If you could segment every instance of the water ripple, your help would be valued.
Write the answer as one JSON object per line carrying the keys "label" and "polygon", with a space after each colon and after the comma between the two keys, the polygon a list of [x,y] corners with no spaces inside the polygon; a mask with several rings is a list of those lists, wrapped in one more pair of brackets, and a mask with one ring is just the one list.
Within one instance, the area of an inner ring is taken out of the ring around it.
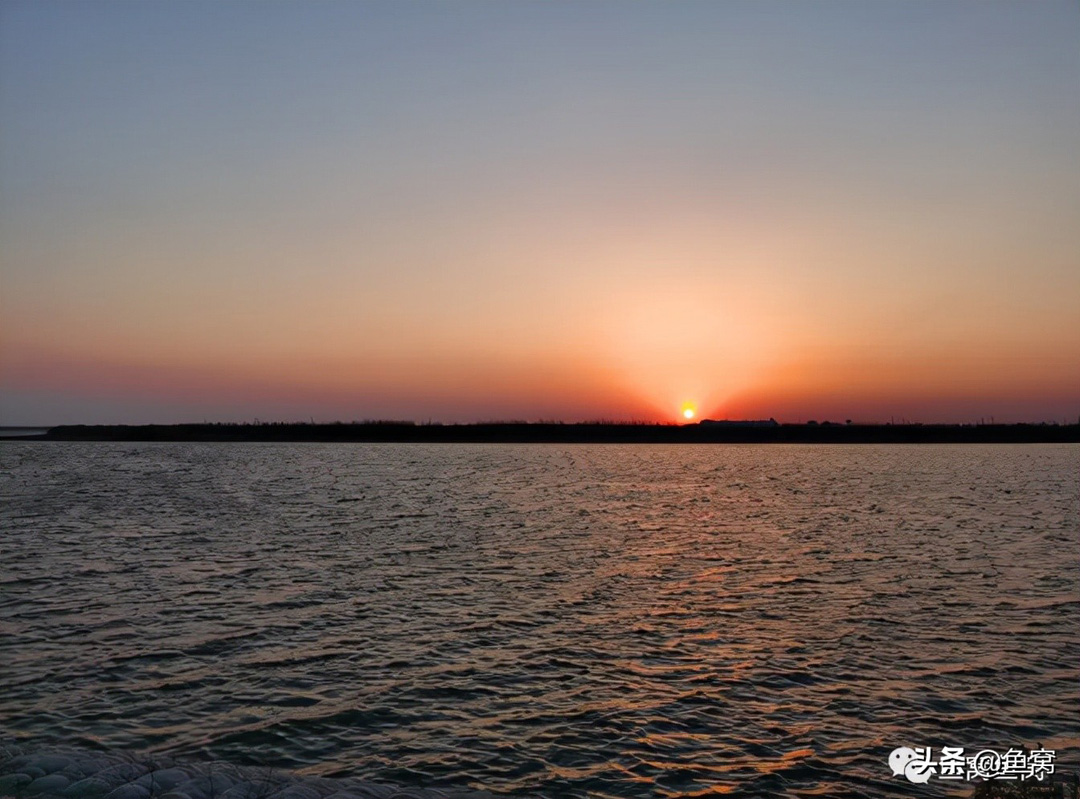
{"label": "water ripple", "polygon": [[[1078,449],[1073,446],[876,447],[53,444],[10,442],[0,445],[0,650],[0,726],[22,740],[143,750],[427,786],[481,785],[497,792],[557,796],[906,796],[911,787],[891,778],[884,759],[898,745],[1058,748],[1059,769],[1080,765],[1080,566],[1076,558]],[[919,795],[947,795],[932,782]]]}

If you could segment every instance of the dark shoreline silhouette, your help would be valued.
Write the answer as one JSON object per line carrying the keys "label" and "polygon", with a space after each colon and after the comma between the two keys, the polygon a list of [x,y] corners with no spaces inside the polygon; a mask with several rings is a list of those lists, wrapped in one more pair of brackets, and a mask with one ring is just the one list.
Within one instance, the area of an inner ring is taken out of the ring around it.
{"label": "dark shoreline silhouette", "polygon": [[1080,424],[991,424],[969,425],[941,424],[890,424],[880,425],[828,423],[782,424],[771,422],[717,422],[706,420],[697,424],[687,424],[507,422],[446,425],[405,422],[212,424],[140,425],[68,425],[53,427],[41,435],[5,435],[11,440],[59,441],[345,442],[440,443],[869,443],[1080,443]]}

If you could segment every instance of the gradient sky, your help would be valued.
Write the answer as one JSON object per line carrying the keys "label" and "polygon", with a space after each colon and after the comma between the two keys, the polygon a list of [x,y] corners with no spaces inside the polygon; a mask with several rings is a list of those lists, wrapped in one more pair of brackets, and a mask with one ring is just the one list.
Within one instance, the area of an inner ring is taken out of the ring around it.
{"label": "gradient sky", "polygon": [[1080,411],[1080,9],[1076,2],[451,2],[57,2],[0,3],[0,424],[388,418],[451,421],[499,419],[675,419],[686,402],[712,417],[885,421],[1075,421]]}

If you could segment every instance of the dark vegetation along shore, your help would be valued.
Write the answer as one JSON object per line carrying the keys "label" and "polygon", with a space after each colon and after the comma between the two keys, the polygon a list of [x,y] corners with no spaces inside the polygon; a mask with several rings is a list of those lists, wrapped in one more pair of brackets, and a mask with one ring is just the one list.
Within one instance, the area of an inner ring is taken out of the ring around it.
{"label": "dark vegetation along shore", "polygon": [[1080,424],[991,424],[969,425],[926,424],[878,425],[825,423],[781,424],[774,422],[731,422],[706,420],[696,424],[672,425],[629,423],[592,423],[508,422],[448,425],[404,422],[205,424],[84,426],[59,426],[31,435],[6,434],[8,438],[57,441],[221,441],[308,442],[529,443],[1076,443],[1080,442]]}

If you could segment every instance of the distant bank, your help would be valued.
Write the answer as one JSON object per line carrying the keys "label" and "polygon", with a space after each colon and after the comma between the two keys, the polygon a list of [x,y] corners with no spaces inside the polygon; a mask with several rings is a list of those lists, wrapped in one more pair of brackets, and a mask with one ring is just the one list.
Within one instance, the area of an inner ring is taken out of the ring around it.
{"label": "distant bank", "polygon": [[47,427],[10,427],[0,426],[0,439],[35,438],[39,438],[43,436],[51,429]]}
{"label": "distant bank", "polygon": [[1080,443],[1080,424],[898,425],[830,424],[778,424],[774,422],[715,422],[707,420],[697,424],[673,425],[605,423],[489,423],[450,425],[381,422],[317,424],[283,423],[251,424],[181,424],[175,425],[59,426],[18,438],[42,441],[170,441],[251,442],[538,443],[996,443]]}

